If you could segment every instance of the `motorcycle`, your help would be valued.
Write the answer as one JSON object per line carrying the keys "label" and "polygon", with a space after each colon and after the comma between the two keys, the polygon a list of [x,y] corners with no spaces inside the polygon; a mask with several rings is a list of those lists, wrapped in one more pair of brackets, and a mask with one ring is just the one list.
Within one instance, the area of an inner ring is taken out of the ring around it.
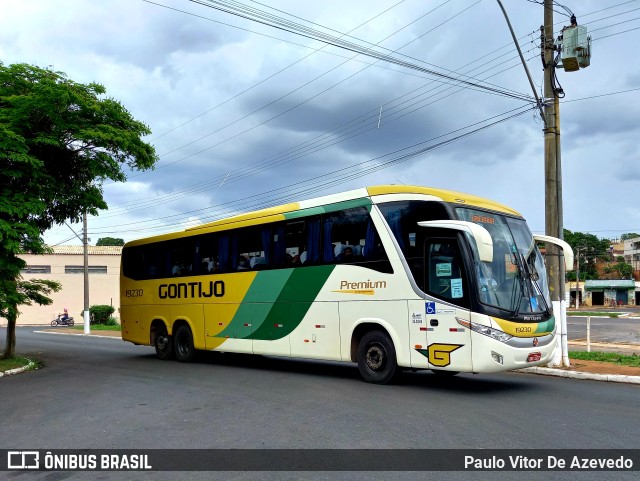
{"label": "motorcycle", "polygon": [[72,317],[68,317],[65,319],[59,317],[51,321],[51,326],[55,327],[59,325],[73,326],[74,324],[74,318]]}

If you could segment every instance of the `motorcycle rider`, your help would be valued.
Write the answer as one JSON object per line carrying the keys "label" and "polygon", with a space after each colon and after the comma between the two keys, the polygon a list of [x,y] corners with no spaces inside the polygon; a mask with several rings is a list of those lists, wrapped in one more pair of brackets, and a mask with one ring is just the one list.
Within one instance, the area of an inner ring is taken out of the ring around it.
{"label": "motorcycle rider", "polygon": [[68,312],[68,310],[65,306],[64,311],[62,314],[58,314],[58,320],[63,321],[65,321],[69,319]]}

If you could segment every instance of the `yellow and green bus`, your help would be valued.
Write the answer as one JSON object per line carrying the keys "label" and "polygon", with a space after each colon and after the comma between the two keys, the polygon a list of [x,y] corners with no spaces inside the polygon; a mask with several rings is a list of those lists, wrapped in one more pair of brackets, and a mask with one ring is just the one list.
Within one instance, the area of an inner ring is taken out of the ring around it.
{"label": "yellow and green bus", "polygon": [[[121,315],[123,340],[142,345],[154,346],[158,358],[190,362],[198,350],[243,353],[355,362],[366,382],[389,383],[404,369],[430,369],[439,374],[494,372],[548,363],[556,344],[556,326],[551,306],[543,258],[523,217],[517,212],[499,203],[467,194],[419,186],[385,185],[365,188],[251,212],[173,233],[128,242],[123,248],[121,278]],[[562,247],[569,270],[574,256],[566,242],[546,236],[539,238]]]}

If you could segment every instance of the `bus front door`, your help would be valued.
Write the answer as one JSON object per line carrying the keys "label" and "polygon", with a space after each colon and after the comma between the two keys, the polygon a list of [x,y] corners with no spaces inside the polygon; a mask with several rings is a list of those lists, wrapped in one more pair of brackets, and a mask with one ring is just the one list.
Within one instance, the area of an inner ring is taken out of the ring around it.
{"label": "bus front door", "polygon": [[428,358],[429,369],[445,371],[473,371],[471,341],[471,332],[457,321],[459,319],[465,321],[470,320],[469,301],[469,282],[465,270],[459,242],[456,236],[449,237],[431,237],[426,239],[424,244],[425,274],[424,283],[426,296],[424,302],[425,321],[427,346],[421,353]]}

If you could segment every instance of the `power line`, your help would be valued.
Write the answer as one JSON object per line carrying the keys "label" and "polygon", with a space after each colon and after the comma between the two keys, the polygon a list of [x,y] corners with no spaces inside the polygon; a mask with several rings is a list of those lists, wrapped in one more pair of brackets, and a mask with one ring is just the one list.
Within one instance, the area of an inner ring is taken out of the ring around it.
{"label": "power line", "polygon": [[[292,194],[283,194],[274,201],[271,201],[271,205],[279,204],[292,197],[298,198],[304,194],[308,194],[361,177],[396,164],[404,162],[429,151],[441,148],[447,145],[524,114],[531,110],[532,106],[522,106],[517,108],[447,133],[380,156],[339,169],[305,180],[294,183],[282,188],[278,188],[259,194],[255,194],[242,199],[227,202],[219,205],[231,205],[235,208],[249,200],[263,206],[265,201],[261,199],[267,194],[278,192],[300,186],[299,190]],[[116,225],[109,228],[140,224],[211,210],[214,205],[182,213],[148,220]],[[411,149],[416,149],[388,160],[383,159]],[[461,132],[453,137],[431,144],[435,140],[450,136],[456,132]],[[131,231],[152,229],[157,226],[148,226],[140,229],[132,229]],[[108,233],[100,230],[93,233]],[[301,186],[312,183],[307,188]],[[493,122],[486,123],[496,118]],[[158,227],[165,226],[161,223]]]}
{"label": "power line", "polygon": [[[208,134],[171,151],[166,154],[171,153],[181,149],[213,134],[235,123],[246,118],[251,115],[264,108],[280,100],[286,96],[286,95],[264,106],[260,109],[254,111],[237,120],[230,124],[228,124],[215,131],[211,132]],[[165,164],[158,167],[159,168],[174,164],[200,154],[204,152],[209,149],[213,148],[220,145],[220,142],[202,150],[190,155]],[[225,142],[250,131],[265,123],[263,123],[252,127],[234,136],[223,141]],[[285,114],[289,111],[285,111],[277,116],[270,119],[267,122]],[[323,92],[313,97],[314,98],[323,93]],[[301,103],[295,106],[295,108],[301,105]]]}
{"label": "power line", "polygon": [[[213,134],[231,125],[238,122],[239,121],[244,119],[260,110],[260,109],[256,110],[255,110],[251,113],[237,120],[230,124],[228,124],[219,129],[191,142],[173,150],[167,153],[171,153],[181,149]],[[156,168],[161,168],[170,165],[172,165],[183,160],[187,159],[200,154],[209,149],[217,146],[221,144],[219,143],[216,144],[205,149],[201,150],[191,155],[165,164],[158,167]],[[255,126],[251,128],[246,130],[240,134],[238,134],[235,136],[231,138],[231,139],[236,137],[242,134],[252,130],[258,127],[259,126]],[[284,96],[276,100],[262,107],[262,108],[266,108],[267,106],[271,105],[284,97]],[[280,116],[285,114],[288,112],[284,112],[280,114]],[[142,173],[138,175],[143,175],[143,173]],[[137,175],[133,176],[131,177],[136,177]],[[297,106],[301,105],[302,104],[298,104]],[[225,142],[229,140],[228,138]],[[273,117],[272,119],[269,120],[273,120]]]}
{"label": "power line", "polygon": [[612,34],[599,37],[595,39],[592,40],[594,41],[599,40],[610,37],[623,34],[626,33],[640,29],[640,27],[636,27],[634,28]]}
{"label": "power line", "polygon": [[[272,105],[307,86],[331,72],[341,67],[351,60],[356,58],[352,58],[338,65],[282,96],[258,108],[238,119],[202,136],[199,138],[163,154],[163,156],[173,153],[206,138],[227,128]],[[264,124],[282,116],[302,105],[334,88],[338,85],[360,73],[376,63],[368,65],[362,69],[319,93],[297,104],[291,108],[265,121],[229,138],[189,155],[173,161],[165,163],[156,167],[156,170],[182,161],[198,155],[218,146],[222,143],[244,134]],[[445,21],[436,27],[396,49],[396,52],[417,40],[436,28],[447,22]],[[379,44],[415,22],[415,20],[397,30],[380,41]],[[436,10],[434,9],[419,17],[421,18]],[[454,16],[449,18],[448,21],[458,15],[459,13]],[[472,7],[467,7],[464,11]],[[440,81],[446,84],[448,82]],[[143,173],[138,175],[145,175]]]}
{"label": "power line", "polygon": [[[199,114],[187,121],[157,136],[150,140],[154,140],[174,131],[213,110],[225,104],[270,79],[313,54],[322,51],[329,54],[338,56],[344,58],[348,58],[331,52],[323,51],[326,45],[318,49],[313,49],[315,51],[284,68],[272,75],[258,82],[250,87],[215,106]],[[260,35],[307,48],[313,48],[300,44],[294,42],[290,42],[284,39],[273,37],[265,34],[240,27],[208,18],[203,16],[188,12],[147,0],[142,0],[148,3],[175,11],[194,16],[209,21],[217,23],[234,28],[247,31],[255,34]],[[399,2],[376,16],[351,30],[349,33],[354,30],[367,23],[374,18],[379,16],[403,2]],[[413,23],[439,8],[438,6],[417,19]],[[407,75],[414,75],[409,72],[401,71],[397,71]],[[377,68],[381,68],[390,69],[380,65],[376,65]],[[364,63],[363,61],[357,60],[352,56],[352,60]],[[422,34],[419,38],[429,33],[429,31]],[[474,63],[482,58],[482,57],[472,62],[470,63]],[[511,45],[511,43],[504,45],[507,46]]]}
{"label": "power line", "polygon": [[610,92],[608,93],[589,96],[576,99],[568,100],[563,100],[562,103],[567,103],[584,100],[589,100],[597,98],[611,96],[640,90],[640,87],[636,88],[635,88],[614,92]]}
{"label": "power line", "polygon": [[[151,141],[156,140],[184,126],[244,94],[273,78],[283,72],[296,65],[311,56],[325,49],[325,45],[318,49],[286,40],[274,37],[258,32],[246,29],[222,22],[171,7],[147,0],[143,0],[144,2],[197,17],[206,20],[218,23],[227,26],[250,32],[254,34],[272,38],[306,48],[312,48],[314,51],[306,55],[294,62],[245,89],[222,102],[181,124],[151,139]],[[349,31],[348,33],[352,32],[394,8],[407,0],[401,0],[395,4]],[[324,52],[330,54],[335,55],[331,52]]]}
{"label": "power line", "polygon": [[[493,126],[521,115],[532,109],[527,106],[525,110],[521,110],[507,117],[498,120],[488,125],[482,126],[472,131],[463,133],[455,137],[393,159],[382,164],[366,167],[366,164],[374,162],[389,156],[414,147],[421,144],[416,144],[352,166],[340,169],[309,179],[292,184],[283,188],[279,188],[244,198],[231,201],[214,206],[210,206],[169,216],[123,224],[117,224],[102,229],[110,229],[132,225],[140,225],[145,223],[193,214],[204,211],[209,211],[209,217],[217,218],[222,217],[231,210],[238,210],[238,207],[245,208],[252,210],[259,207],[266,207],[286,202],[290,197],[299,198],[305,194],[309,194],[377,171],[390,166],[407,160],[428,151],[436,149]],[[293,194],[287,194],[283,197],[271,198],[269,205],[265,205],[264,197],[269,194],[312,182],[332,176],[334,181],[329,180],[317,185],[300,189]],[[161,229],[166,228],[166,224],[157,224],[136,229],[127,229],[131,232],[146,231],[150,229]],[[442,135],[421,143],[431,142],[439,138],[444,137],[484,122],[491,119],[485,120]],[[639,88],[599,95],[602,96],[620,94],[640,90]],[[99,230],[91,233],[96,235],[101,234],[117,233],[119,231],[107,231]],[[211,216],[211,211],[223,213],[219,216]],[[597,96],[567,101],[589,100]],[[358,167],[365,168],[354,172],[348,172]],[[204,223],[208,220],[200,220]]]}
{"label": "power line", "polygon": [[[345,64],[350,60],[354,60],[358,55],[358,53],[348,60],[328,71],[316,77],[302,86],[295,89],[275,100],[261,107],[233,122],[229,123],[214,131],[206,135],[164,154],[165,155],[172,153],[218,132],[260,111],[269,106],[306,86],[330,72]],[[155,172],[159,169],[182,161],[204,152],[209,149],[220,145],[220,143],[214,145],[188,156],[160,165],[156,165]],[[444,4],[441,5],[427,12],[403,27],[397,30],[380,41],[379,43],[386,40],[397,33],[406,28],[420,19],[428,15]],[[459,14],[458,13],[427,32],[400,47],[396,51],[407,46],[432,31],[441,26]],[[286,113],[283,113],[247,130],[243,133],[253,130],[253,129]],[[152,171],[146,171],[130,176],[132,178],[148,174]],[[369,22],[381,14],[376,16],[351,30],[352,31]],[[369,67],[375,64],[368,64],[362,71]],[[334,85],[334,87],[345,81],[346,79]],[[319,94],[307,100],[307,101],[311,100],[319,95]],[[306,102],[301,102],[296,107],[305,103]],[[469,7],[462,10],[464,11],[471,7]],[[349,78],[353,77],[355,75],[351,75]],[[451,0],[446,0],[446,3]],[[329,88],[324,91],[330,90]],[[388,9],[386,11],[381,13],[385,13]],[[225,142],[229,140],[228,138]]]}
{"label": "power line", "polygon": [[[487,85],[483,85],[450,75],[443,72],[424,67],[408,61],[400,59],[392,55],[395,51],[390,54],[385,54],[373,48],[363,46],[356,43],[345,41],[339,38],[282,18],[245,5],[238,2],[211,0],[189,0],[196,3],[243,18],[328,44],[356,53],[401,66],[419,71],[426,74],[456,82],[460,82],[475,87],[509,97],[531,102],[532,98],[527,95]],[[377,45],[369,44],[374,47],[390,51]]]}
{"label": "power line", "polygon": [[[232,171],[234,175],[230,182],[238,182],[241,178],[270,169],[309,154],[351,138],[374,129],[373,127],[366,127],[366,121],[373,119],[373,114],[377,115],[377,109],[343,124],[344,128],[338,128],[320,135],[304,143],[263,160],[245,168]],[[396,107],[391,104],[404,97],[425,87],[421,87],[390,102],[385,102],[386,108],[385,126],[426,106],[414,103],[421,94],[405,100]],[[185,190],[183,195],[167,194],[167,202],[181,197],[192,194],[205,188],[219,183],[221,177],[217,176],[211,179],[192,186]],[[427,106],[453,95],[462,89],[459,89],[451,93],[431,101]],[[145,204],[137,200],[135,210],[145,209]],[[346,130],[348,134],[340,138],[330,137]],[[147,202],[156,206],[160,200],[154,197]],[[411,108],[409,112],[399,115],[393,115]],[[437,93],[441,94],[455,87],[450,87]],[[291,158],[286,156],[296,154],[298,156]],[[399,109],[402,104],[407,105]],[[329,139],[324,142],[323,137]],[[193,189],[197,186],[203,187]]]}
{"label": "power line", "polygon": [[[612,95],[617,94],[615,93],[611,93],[609,94],[605,94],[597,96],[591,97],[587,97],[584,99],[599,97],[599,96]],[[610,36],[621,34],[627,32],[627,31],[623,32],[619,32],[611,35]],[[614,7],[608,7],[608,8],[600,10],[600,11],[605,10],[607,10]],[[565,101],[568,102],[572,102],[576,100],[568,100],[570,101]],[[630,89],[632,90],[627,90],[629,91],[633,91],[638,89]],[[619,93],[623,93],[628,91],[624,91],[622,92],[617,92]],[[611,17],[607,17],[605,18],[610,18],[614,16],[609,16]],[[626,3],[631,3],[629,2],[623,2]],[[633,30],[637,30],[635,29],[630,29]],[[602,37],[600,38],[604,38],[606,37]],[[605,28],[607,27],[602,27]],[[582,99],[577,99],[580,100]]]}

